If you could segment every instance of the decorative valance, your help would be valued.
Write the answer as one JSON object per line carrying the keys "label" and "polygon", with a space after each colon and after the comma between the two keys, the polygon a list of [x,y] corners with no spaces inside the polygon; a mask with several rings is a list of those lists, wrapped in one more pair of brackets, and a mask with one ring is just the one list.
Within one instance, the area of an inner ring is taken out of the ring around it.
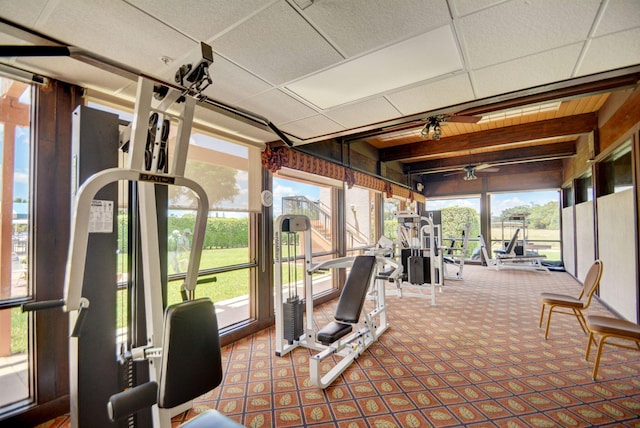
{"label": "decorative valance", "polygon": [[396,184],[337,164],[282,146],[274,147],[267,142],[265,149],[262,153],[262,165],[273,173],[284,167],[301,171],[341,181],[345,182],[348,188],[352,188],[354,185],[382,192],[389,198],[393,196],[406,198],[411,201],[425,202],[424,196]]}

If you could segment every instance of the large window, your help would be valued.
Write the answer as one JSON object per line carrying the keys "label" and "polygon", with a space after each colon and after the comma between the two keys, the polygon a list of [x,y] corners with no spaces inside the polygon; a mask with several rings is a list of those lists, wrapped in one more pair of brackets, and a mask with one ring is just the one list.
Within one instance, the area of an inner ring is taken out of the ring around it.
{"label": "large window", "polygon": [[[334,190],[341,183],[292,170],[285,170],[280,172],[273,178],[273,216],[276,229],[278,225],[277,218],[284,214],[302,214],[310,218],[311,230],[309,234],[311,238],[312,258],[314,263],[336,257],[335,243]],[[305,297],[302,285],[302,276],[306,270],[303,263],[304,253],[304,242],[301,238],[305,233],[299,232],[295,242],[287,241],[281,247],[283,252],[282,257],[283,263],[293,267],[286,271],[295,272],[295,276],[288,275],[282,279],[288,284],[283,284],[283,288],[289,288],[289,283],[295,280],[297,296]],[[335,287],[333,279],[333,272],[329,271],[314,276],[313,283],[313,290],[314,296],[325,292]]]}
{"label": "large window", "polygon": [[468,233],[467,238],[468,242],[464,256],[467,259],[480,260],[480,247],[478,237],[481,233],[480,226],[480,198],[476,196],[474,197],[447,199],[427,199],[426,206],[427,211],[440,211],[442,224],[442,245],[458,248],[462,248],[463,243],[464,233]]}
{"label": "large window", "polygon": [[610,155],[602,162],[598,164],[598,175],[599,177],[598,196],[602,196],[613,193],[617,193],[634,188],[633,187],[632,154],[631,144],[630,140],[623,144]]}
{"label": "large window", "polygon": [[[249,243],[252,214],[256,209],[256,184],[251,185],[260,174],[259,149],[219,139],[194,129],[191,136],[185,174],[203,187],[209,200],[209,213],[203,251],[201,256],[200,273],[195,297],[209,297],[215,302],[220,329],[252,318],[250,300],[253,288],[256,262],[255,249]],[[197,199],[190,189],[170,186],[168,196],[167,249],[168,305],[182,301],[181,289],[188,266],[197,208]],[[119,251],[120,303],[118,311],[119,327],[125,327],[126,314],[127,242],[127,228],[128,214],[126,185],[120,193],[119,228]],[[125,123],[132,120],[132,114],[124,109],[110,107],[98,102],[91,102],[90,106],[117,114]],[[169,157],[173,156],[173,148],[178,124],[171,124],[169,135]],[[123,158],[121,166],[126,165]]]}
{"label": "large window", "polygon": [[375,202],[376,192],[355,186],[350,189],[345,188],[345,205],[346,209],[345,218],[345,235],[347,252],[357,252],[370,246],[376,243],[375,228],[376,215],[375,208]]}
{"label": "large window", "polygon": [[30,119],[31,87],[26,84],[0,77],[0,141],[2,145],[1,158],[2,171],[0,191],[2,195],[0,213],[0,233],[2,233],[0,251],[0,412],[8,411],[11,407],[32,399],[32,372],[30,364],[30,340],[29,317],[21,312],[19,305],[32,296],[29,278],[30,264],[30,205],[31,201],[30,182]]}
{"label": "large window", "polygon": [[544,190],[513,193],[494,193],[490,195],[491,215],[491,244],[492,250],[504,247],[510,240],[518,228],[518,244],[516,248],[516,254],[543,255],[550,261],[558,261],[562,259],[560,248],[560,204],[559,190]]}
{"label": "large window", "polygon": [[[249,299],[252,294],[256,261],[255,247],[250,246],[250,236],[252,199],[256,190],[250,186],[250,175],[259,169],[259,150],[194,132],[192,135],[185,175],[203,186],[209,199],[210,209],[200,267],[201,276],[196,291],[196,297],[209,297],[215,302],[219,324],[222,328],[251,318]],[[195,219],[195,201],[189,190],[174,187],[169,194],[168,245],[168,270],[172,281],[169,286],[169,304],[180,300],[180,289],[188,264],[188,259]]]}

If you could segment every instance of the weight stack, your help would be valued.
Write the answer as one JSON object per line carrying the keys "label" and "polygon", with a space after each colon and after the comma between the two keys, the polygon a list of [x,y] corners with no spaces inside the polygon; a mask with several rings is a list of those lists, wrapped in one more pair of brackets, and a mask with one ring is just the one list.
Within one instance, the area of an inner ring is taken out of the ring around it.
{"label": "weight stack", "polygon": [[303,323],[303,315],[304,307],[303,303],[298,296],[288,298],[286,302],[283,305],[283,316],[284,338],[291,344],[299,339],[304,334]]}

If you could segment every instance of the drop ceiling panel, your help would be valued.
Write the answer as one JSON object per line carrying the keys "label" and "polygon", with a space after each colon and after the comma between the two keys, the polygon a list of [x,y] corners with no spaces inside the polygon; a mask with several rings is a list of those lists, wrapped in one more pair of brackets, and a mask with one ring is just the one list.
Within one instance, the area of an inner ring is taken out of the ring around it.
{"label": "drop ceiling panel", "polygon": [[345,129],[341,125],[322,115],[317,115],[315,116],[280,125],[280,129],[300,139],[309,139],[319,135],[343,131]]}
{"label": "drop ceiling panel", "polygon": [[267,118],[277,125],[281,123],[308,117],[317,114],[314,110],[277,89],[273,89],[245,100],[238,104],[241,107],[259,114]]}
{"label": "drop ceiling panel", "polygon": [[541,1],[513,0],[461,18],[461,33],[465,44],[470,66],[474,69],[518,58],[578,42],[587,37],[597,13],[600,0],[565,0],[561,1],[549,0]]}
{"label": "drop ceiling panel", "polygon": [[107,93],[113,93],[118,92],[133,82],[129,79],[101,70],[91,65],[83,63],[68,57],[58,57],[36,58],[20,58],[16,63],[16,65],[29,70],[36,70],[45,76]]}
{"label": "drop ceiling panel", "polygon": [[595,31],[595,36],[599,36],[623,30],[631,29],[640,25],[640,1],[636,0],[618,0],[606,2],[606,7]]}
{"label": "drop ceiling panel", "polygon": [[583,60],[578,70],[578,75],[585,75],[640,63],[640,27],[634,29],[597,38],[591,41],[589,45]]}
{"label": "drop ceiling panel", "polygon": [[153,75],[165,66],[159,59],[163,56],[177,58],[192,50],[200,50],[199,44],[191,40],[126,3],[110,1],[104,2],[89,2],[82,0],[66,0],[61,2],[47,15],[40,18],[36,29],[45,34],[53,34],[59,40],[146,72]]}
{"label": "drop ceiling panel", "polygon": [[214,62],[209,69],[213,84],[205,92],[206,95],[219,100],[231,103],[235,103],[270,89],[270,85],[254,76],[243,69],[230,62],[223,57],[219,55],[214,57]]}
{"label": "drop ceiling panel", "polygon": [[[274,0],[245,0],[239,1],[217,0],[192,0],[178,4],[173,0],[125,0],[129,3],[143,10],[149,14],[165,22],[198,41],[206,41],[217,35],[236,23],[274,2]],[[179,7],[179,11],[175,10]]]}
{"label": "drop ceiling panel", "polygon": [[250,18],[212,42],[215,50],[240,66],[253,71],[256,75],[273,84],[281,84],[336,63],[343,59],[339,53],[301,18],[286,2],[280,1]]}
{"label": "drop ceiling panel", "polygon": [[467,101],[474,99],[473,91],[467,74],[464,73],[453,77],[390,94],[387,97],[394,106],[400,111],[403,116],[419,113]]}
{"label": "drop ceiling panel", "polygon": [[0,0],[0,11],[2,11],[2,16],[13,22],[30,28],[35,25],[41,12],[49,1],[50,0],[26,0],[22,1],[8,0]]}
{"label": "drop ceiling panel", "polygon": [[521,89],[570,78],[582,48],[582,42],[561,48],[522,58],[476,70],[471,73],[477,97],[481,98]]}
{"label": "drop ceiling panel", "polygon": [[452,11],[458,16],[463,16],[477,11],[482,9],[496,5],[503,2],[505,0],[450,0],[452,7]]}
{"label": "drop ceiling panel", "polygon": [[399,117],[400,115],[399,111],[392,106],[384,97],[374,99],[337,108],[325,112],[326,115],[347,128],[354,128]]}
{"label": "drop ceiling panel", "polygon": [[[339,49],[349,57],[363,53],[371,50],[447,24],[450,18],[446,0],[431,0],[427,2],[420,0],[396,0],[392,1],[370,0],[351,0],[347,1],[317,1],[303,10],[303,14],[309,17],[313,25],[318,26]],[[388,23],[394,21],[394,26]]]}
{"label": "drop ceiling panel", "polygon": [[[320,109],[325,109],[354,101],[457,71],[462,68],[462,63],[451,27],[447,25],[366,55],[344,62],[339,65],[287,85],[286,88]],[[438,45],[439,49],[436,62],[429,47]]]}
{"label": "drop ceiling panel", "polygon": [[232,138],[236,141],[248,143],[260,143],[278,140],[277,136],[271,132],[257,128],[247,123],[232,118],[203,107],[197,107],[194,120],[205,125],[205,127],[210,129],[220,137]]}

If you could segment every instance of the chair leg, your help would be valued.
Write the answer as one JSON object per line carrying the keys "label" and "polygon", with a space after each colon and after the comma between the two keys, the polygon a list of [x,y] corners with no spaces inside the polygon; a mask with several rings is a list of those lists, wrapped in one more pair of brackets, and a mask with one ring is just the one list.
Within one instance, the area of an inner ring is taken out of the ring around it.
{"label": "chair leg", "polygon": [[539,322],[539,328],[541,328],[546,305],[543,302],[541,309],[540,317]]}
{"label": "chair leg", "polygon": [[594,335],[592,331],[590,331],[589,334],[588,342],[586,350],[585,359],[585,361],[588,361],[590,353],[592,343],[594,342]]}
{"label": "chair leg", "polygon": [[573,311],[584,333],[586,334],[588,333],[586,325],[586,321],[582,313],[579,309],[572,308]]}
{"label": "chair leg", "polygon": [[546,340],[548,337],[552,313],[555,306],[551,305],[549,309],[547,320],[546,328],[545,333],[544,339]]}
{"label": "chair leg", "polygon": [[607,336],[603,335],[600,339],[598,344],[598,348],[595,361],[594,366],[592,377],[592,378],[595,382],[597,376],[598,368],[599,368],[600,360],[601,355],[605,340]]}

